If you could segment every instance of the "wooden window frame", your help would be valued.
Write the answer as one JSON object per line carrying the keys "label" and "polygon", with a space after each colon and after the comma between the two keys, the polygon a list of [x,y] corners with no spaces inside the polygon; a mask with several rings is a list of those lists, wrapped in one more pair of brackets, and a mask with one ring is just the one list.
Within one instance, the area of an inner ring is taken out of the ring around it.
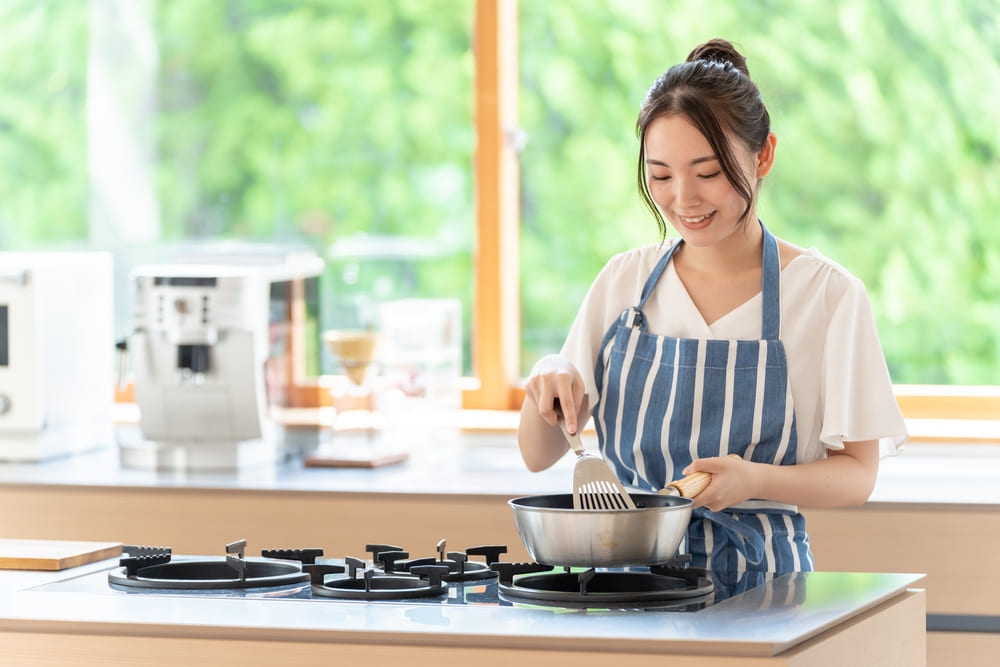
{"label": "wooden window frame", "polygon": [[474,163],[475,211],[477,230],[472,348],[473,370],[479,385],[463,392],[463,408],[504,410],[518,408],[523,397],[519,376],[520,336],[519,297],[519,172],[517,148],[514,139],[518,126],[518,6],[516,0],[476,0],[473,41],[475,69],[475,110],[474,127],[477,140]]}

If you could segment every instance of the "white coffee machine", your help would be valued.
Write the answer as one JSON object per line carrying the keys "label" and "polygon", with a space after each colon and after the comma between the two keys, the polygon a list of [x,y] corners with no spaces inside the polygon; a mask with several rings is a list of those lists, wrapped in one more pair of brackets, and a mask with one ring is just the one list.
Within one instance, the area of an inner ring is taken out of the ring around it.
{"label": "white coffee machine", "polygon": [[113,335],[113,258],[106,252],[52,252],[0,252],[0,460],[32,462],[113,445],[112,407],[114,398]]}
{"label": "white coffee machine", "polygon": [[269,405],[283,403],[307,356],[318,356],[318,283],[324,261],[310,252],[245,257],[205,256],[171,264],[139,266],[129,278],[133,296],[133,331],[128,342],[134,376],[135,398],[139,409],[141,435],[119,431],[120,460],[125,467],[162,470],[235,470],[279,462],[292,453],[269,414]]}

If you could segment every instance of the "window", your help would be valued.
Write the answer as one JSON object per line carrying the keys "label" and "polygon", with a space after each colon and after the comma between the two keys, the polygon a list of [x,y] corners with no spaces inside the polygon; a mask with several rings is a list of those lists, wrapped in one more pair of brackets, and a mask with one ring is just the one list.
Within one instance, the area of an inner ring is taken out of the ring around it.
{"label": "window", "polygon": [[[366,0],[317,1],[251,0],[244,2],[157,1],[7,2],[0,4],[5,36],[0,49],[0,199],[0,244],[7,249],[42,248],[74,241],[116,252],[117,336],[130,330],[126,276],[134,264],[165,260],[194,241],[242,240],[308,246],[330,261],[323,289],[327,326],[360,326],[372,313],[359,312],[377,298],[444,296],[461,298],[468,336],[472,297],[473,217],[472,2],[371,3]],[[372,276],[371,263],[353,261],[344,248],[355,248],[362,261],[383,248],[386,237],[409,242],[392,244],[396,257],[379,256],[386,269]]]}
{"label": "window", "polygon": [[[1000,34],[991,2],[938,3],[920,0],[903,10],[882,1],[736,3],[710,0],[693,13],[681,3],[483,0],[406,2],[253,0],[237,3],[153,0],[68,2],[0,1],[5,36],[0,45],[0,243],[4,250],[87,244],[116,251],[118,276],[193,239],[248,239],[309,245],[324,257],[332,245],[363,233],[414,238],[438,254],[416,258],[398,283],[363,277],[350,284],[331,260],[323,299],[372,295],[460,297],[463,308],[466,370],[483,385],[466,396],[474,407],[511,408],[518,406],[518,379],[541,354],[557,350],[593,277],[612,253],[658,238],[635,193],[635,113],[650,81],[702,39],[724,35],[742,47],[769,107],[779,140],[779,161],[765,184],[759,212],[776,233],[843,263],[868,286],[893,379],[904,385],[996,385],[1000,369],[1000,234],[992,213],[1000,208]],[[128,331],[127,311],[122,309],[115,333]]]}

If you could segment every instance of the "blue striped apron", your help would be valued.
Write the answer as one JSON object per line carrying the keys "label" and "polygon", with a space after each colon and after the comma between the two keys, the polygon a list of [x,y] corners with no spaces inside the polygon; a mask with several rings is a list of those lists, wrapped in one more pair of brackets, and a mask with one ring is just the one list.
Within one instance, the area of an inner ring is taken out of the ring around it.
{"label": "blue striped apron", "polygon": [[[776,241],[763,225],[762,320],[761,340],[690,339],[648,334],[642,309],[682,239],[673,245],[655,267],[644,286],[638,305],[624,310],[605,335],[594,371],[599,398],[593,413],[602,453],[624,484],[655,492],[681,476],[681,471],[695,459],[736,453],[748,461],[784,465],[796,464],[796,427],[783,344],[779,341],[780,323],[779,285],[780,267]],[[719,512],[696,507],[687,531],[686,548],[694,565],[729,573],[806,571],[814,569],[803,517],[795,507],[767,501],[752,500]]]}

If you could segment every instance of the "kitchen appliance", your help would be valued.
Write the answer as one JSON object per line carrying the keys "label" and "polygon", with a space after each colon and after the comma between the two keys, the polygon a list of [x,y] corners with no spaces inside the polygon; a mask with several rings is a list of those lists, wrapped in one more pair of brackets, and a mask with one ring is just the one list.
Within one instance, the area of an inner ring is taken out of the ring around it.
{"label": "kitchen appliance", "polygon": [[[605,570],[560,568],[545,564],[504,562],[505,545],[478,546],[450,552],[444,539],[439,541],[429,555],[413,557],[396,544],[366,544],[367,557],[323,558],[323,548],[263,549],[260,557],[246,556],[246,539],[227,544],[223,556],[175,556],[168,547],[125,546],[118,566],[44,586],[40,590],[137,595],[171,595],[328,601],[389,602],[401,604],[443,604],[569,608],[598,613],[604,610],[698,611],[719,601],[734,590],[718,591],[709,571],[688,567],[685,556],[656,566]],[[747,580],[747,588],[763,583],[764,577]]]}
{"label": "kitchen appliance", "polygon": [[318,375],[318,280],[323,268],[323,260],[308,252],[269,255],[192,257],[172,264],[137,266],[131,273],[134,329],[127,344],[132,356],[136,402],[139,408],[141,434],[118,431],[122,466],[158,470],[235,470],[277,462],[300,452],[290,445],[269,413],[274,406],[289,406],[291,392],[304,375],[309,358],[313,360]]}
{"label": "kitchen appliance", "polygon": [[113,256],[104,252],[52,252],[0,252],[0,461],[38,461],[113,444],[112,411],[114,392],[113,357]]}

